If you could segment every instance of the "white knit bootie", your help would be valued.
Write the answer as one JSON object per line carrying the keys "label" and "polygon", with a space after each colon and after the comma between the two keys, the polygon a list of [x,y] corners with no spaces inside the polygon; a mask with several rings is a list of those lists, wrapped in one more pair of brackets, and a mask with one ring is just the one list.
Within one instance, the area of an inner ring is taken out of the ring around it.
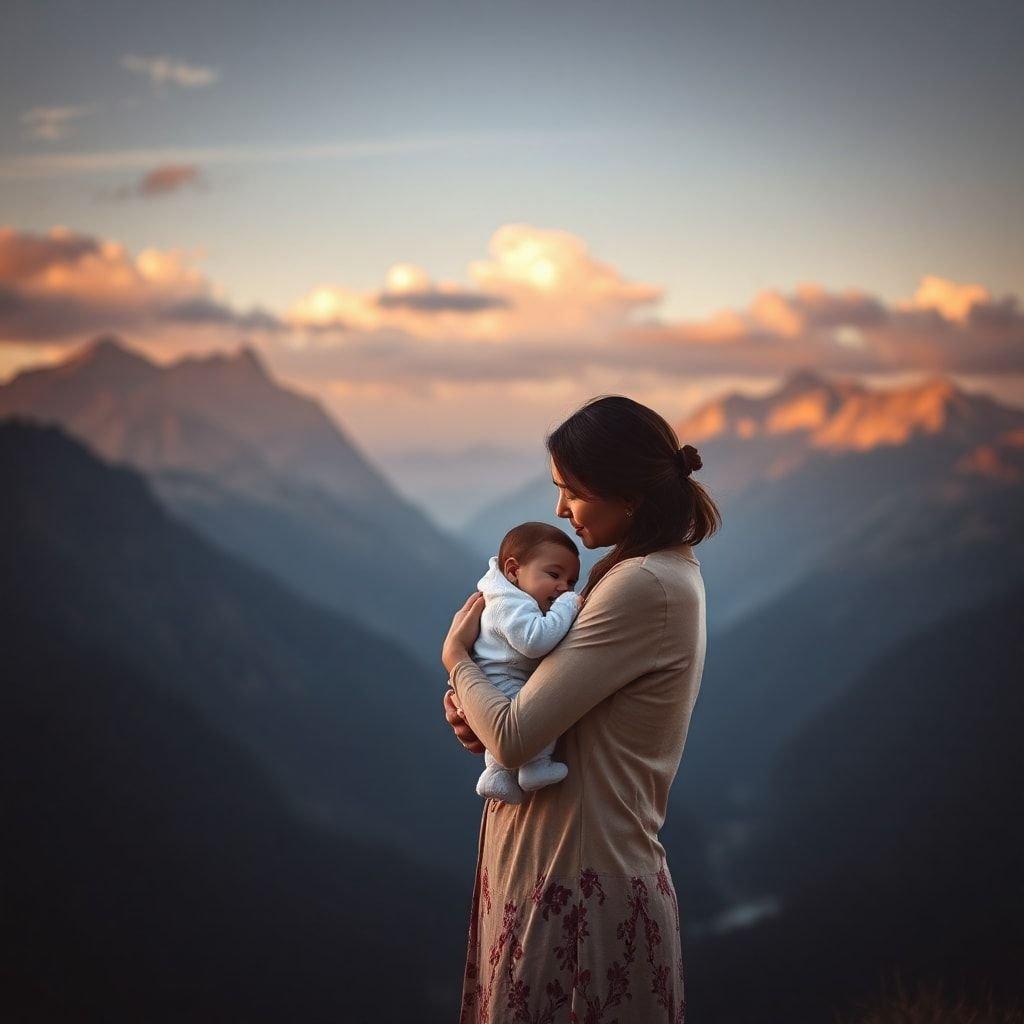
{"label": "white knit bootie", "polygon": [[534,791],[548,785],[562,781],[568,775],[568,767],[563,763],[554,761],[549,757],[543,757],[530,762],[520,767],[518,773],[518,783],[522,790],[527,792]]}
{"label": "white knit bootie", "polygon": [[498,765],[494,765],[484,769],[479,778],[476,787],[477,794],[486,798],[494,798],[509,804],[521,804],[525,799],[525,794],[517,783],[514,773]]}

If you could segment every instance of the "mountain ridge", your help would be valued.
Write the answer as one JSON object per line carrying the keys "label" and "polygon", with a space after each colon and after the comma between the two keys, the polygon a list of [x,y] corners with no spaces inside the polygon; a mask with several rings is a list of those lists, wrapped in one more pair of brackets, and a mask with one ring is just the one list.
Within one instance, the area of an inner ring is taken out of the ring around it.
{"label": "mountain ridge", "polygon": [[163,504],[220,546],[274,573],[294,590],[386,634],[432,668],[450,619],[481,572],[479,561],[400,492],[314,399],[281,385],[270,376],[255,349],[245,345],[232,354],[188,356],[161,367],[109,334],[96,337],[60,365],[24,372],[0,387],[0,417],[18,415],[64,427],[108,462],[123,462],[145,473]]}
{"label": "mountain ridge", "polygon": [[[444,734],[449,732],[425,669],[391,640],[298,595],[265,571],[222,550],[165,509],[146,477],[127,465],[108,465],[62,428],[15,418],[0,424],[0,476],[7,485],[3,536],[0,540],[1,597],[12,608],[46,623],[60,643],[111,653],[129,670],[153,677],[262,760],[296,808],[342,833],[372,837],[443,866],[452,859],[451,840],[444,834],[467,822],[473,804],[461,799],[457,781],[468,767]],[[388,733],[387,772],[368,771],[368,785],[350,786],[342,781],[355,765],[375,764],[381,745],[364,723],[375,723]],[[402,815],[379,813],[379,806],[407,799]]]}
{"label": "mountain ridge", "polygon": [[882,444],[903,443],[923,434],[964,433],[956,428],[964,422],[985,422],[993,429],[1009,429],[1024,422],[1024,412],[1000,404],[987,395],[967,393],[945,374],[933,373],[918,383],[874,390],[848,378],[828,379],[807,368],[796,371],[766,396],[754,397],[732,392],[703,404],[678,424],[677,433],[683,442],[697,444],[729,437],[745,439],[803,433],[812,447],[833,451],[852,449],[864,451]]}

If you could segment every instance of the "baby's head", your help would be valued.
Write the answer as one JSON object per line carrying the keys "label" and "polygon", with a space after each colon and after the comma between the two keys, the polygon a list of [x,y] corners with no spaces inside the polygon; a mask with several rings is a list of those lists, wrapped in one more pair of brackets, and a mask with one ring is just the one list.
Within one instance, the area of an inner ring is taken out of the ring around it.
{"label": "baby's head", "polygon": [[504,537],[499,548],[497,565],[507,579],[536,600],[542,612],[546,613],[557,597],[575,587],[580,574],[580,560],[577,545],[559,528],[543,522],[527,522],[511,529]]}

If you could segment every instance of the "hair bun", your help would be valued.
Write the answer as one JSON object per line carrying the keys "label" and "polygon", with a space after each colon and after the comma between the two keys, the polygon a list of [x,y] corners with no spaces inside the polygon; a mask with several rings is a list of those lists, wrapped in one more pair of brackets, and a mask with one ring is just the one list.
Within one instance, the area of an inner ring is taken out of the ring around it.
{"label": "hair bun", "polygon": [[677,450],[676,456],[678,464],[684,476],[688,476],[693,472],[702,469],[702,461],[697,449],[693,445],[685,444]]}

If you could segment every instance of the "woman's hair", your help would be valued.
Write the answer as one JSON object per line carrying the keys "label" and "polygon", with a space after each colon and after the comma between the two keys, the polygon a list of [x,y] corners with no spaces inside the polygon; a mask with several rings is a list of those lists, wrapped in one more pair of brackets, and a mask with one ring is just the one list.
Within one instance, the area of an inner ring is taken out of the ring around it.
{"label": "woman's hair", "polygon": [[520,565],[526,564],[533,552],[542,544],[548,542],[559,544],[579,556],[579,550],[575,542],[556,526],[547,523],[530,521],[512,528],[504,537],[499,548],[498,556],[498,570],[503,573],[507,558],[514,557]]}
{"label": "woman's hair", "polygon": [[593,566],[582,594],[587,595],[608,570],[620,561],[683,543],[698,544],[721,527],[721,513],[707,490],[690,475],[703,466],[697,448],[687,444],[680,448],[675,430],[657,412],[625,396],[610,395],[593,398],[562,423],[546,439],[547,448],[564,480],[581,498],[637,500],[623,540]]}

